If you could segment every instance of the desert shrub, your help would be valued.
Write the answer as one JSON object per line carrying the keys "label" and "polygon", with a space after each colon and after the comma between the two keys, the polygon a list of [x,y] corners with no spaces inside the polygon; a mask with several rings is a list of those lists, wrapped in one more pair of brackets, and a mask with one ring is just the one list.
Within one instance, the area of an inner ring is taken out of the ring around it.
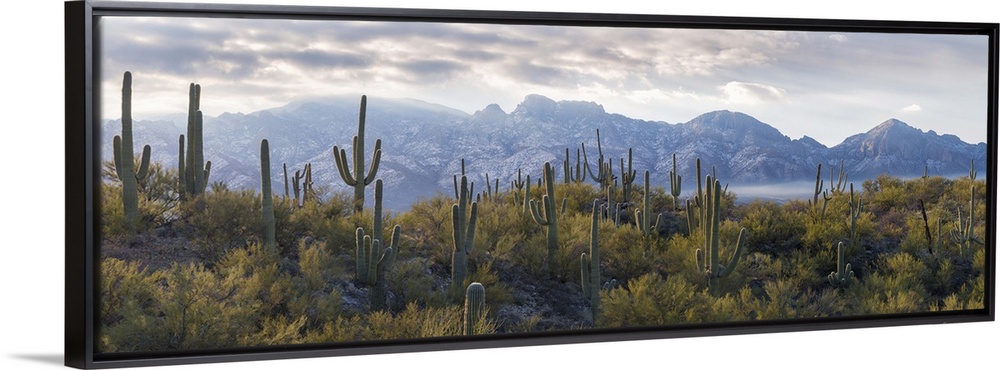
{"label": "desert shrub", "polygon": [[[507,252],[512,245],[518,241],[512,237],[531,233],[537,229],[537,225],[532,221],[530,216],[522,214],[521,209],[503,201],[478,202],[478,210],[475,239],[472,259],[480,259],[482,255],[489,254],[498,258],[505,258],[502,254],[497,254],[499,248],[499,252]],[[452,233],[450,217],[446,227],[446,233],[450,237]],[[449,238],[448,244],[453,244]]]}
{"label": "desert shrub", "polygon": [[341,316],[329,318],[319,328],[306,328],[303,337],[303,343],[342,343],[361,340],[364,327],[361,316],[353,316],[349,317]]}
{"label": "desert shrub", "polygon": [[[288,216],[288,224],[300,226],[303,228],[292,231],[293,236],[295,231],[300,232],[302,237],[308,236],[326,241],[327,247],[336,255],[350,251],[353,255],[354,247],[354,239],[356,226],[350,221],[353,213],[352,196],[345,191],[332,193],[329,197],[322,198],[316,197],[314,201],[305,202],[301,207],[292,210]],[[287,233],[279,231],[279,241],[285,238],[280,235]]]}
{"label": "desert shrub", "polygon": [[450,197],[443,194],[438,194],[430,198],[423,198],[412,204],[410,210],[400,215],[399,223],[407,225],[407,234],[413,236],[415,252],[421,255],[429,256],[433,262],[447,265],[451,264],[453,244],[452,213],[452,207],[457,201]]}
{"label": "desert shrub", "polygon": [[697,295],[697,288],[678,276],[670,276],[665,279],[656,273],[648,273],[627,282],[627,286],[601,292],[602,313],[598,320],[599,325],[603,327],[639,327],[669,325],[691,322],[695,315],[698,302]]}
{"label": "desert shrub", "polygon": [[414,303],[421,307],[442,307],[448,303],[448,293],[446,288],[436,283],[430,267],[430,262],[427,258],[415,257],[404,260],[397,259],[386,271],[386,279],[389,289],[394,295],[392,302],[393,311],[398,312],[403,310],[407,305]]}
{"label": "desert shrub", "polygon": [[702,284],[705,280],[704,270],[703,266],[699,266],[696,259],[696,250],[700,249],[704,249],[705,238],[703,233],[696,233],[695,235],[687,236],[676,235],[671,237],[667,243],[669,245],[663,255],[663,267],[669,276],[671,274],[681,276],[684,280],[694,284]]}
{"label": "desert shrub", "polygon": [[883,314],[917,312],[929,309],[930,305],[925,284],[931,277],[930,271],[921,261],[906,253],[896,253],[884,257],[879,261],[877,270],[860,280],[859,288],[853,294],[858,301],[857,311],[851,314]]}
{"label": "desert shrub", "polygon": [[420,308],[416,303],[409,303],[403,311],[395,315],[387,311],[378,311],[370,313],[367,317],[367,326],[362,334],[363,338],[369,340],[386,340],[409,339],[461,335],[463,316],[462,306],[454,305],[443,307],[432,307]]}
{"label": "desert shrub", "polygon": [[754,314],[753,309],[756,298],[748,287],[742,287],[733,294],[728,294],[718,297],[712,297],[704,293],[699,296],[702,298],[702,305],[707,308],[698,310],[701,315],[696,318],[697,322],[726,322],[752,320]]}
{"label": "desert shrub", "polygon": [[747,241],[750,252],[758,251],[778,256],[784,256],[791,251],[799,247],[802,243],[802,236],[806,233],[805,226],[798,214],[774,202],[756,200],[748,204],[739,206],[734,212],[736,216],[740,221],[740,225],[748,230]]}
{"label": "desert shrub", "polygon": [[[141,232],[173,222],[178,216],[175,210],[179,200],[177,189],[178,184],[176,170],[172,169],[166,169],[158,162],[150,162],[147,177],[138,181],[138,200],[139,220],[136,231]],[[125,224],[122,206],[122,193],[121,183],[111,161],[104,161],[102,169],[101,198],[102,218],[102,230],[105,236],[122,236],[130,234]]]}
{"label": "desert shrub", "polygon": [[[566,200],[566,207],[565,214],[570,215],[581,214],[590,215],[594,200],[605,196],[605,193],[599,193],[597,187],[586,182],[582,183],[574,183],[566,184],[559,182],[555,187],[554,191],[556,198],[557,210],[562,207],[562,202]],[[538,189],[532,188],[533,197],[540,201],[541,195],[545,193],[545,188]]]}
{"label": "desert shrub", "polygon": [[521,241],[513,245],[508,258],[513,264],[523,267],[526,272],[531,276],[537,278],[546,277],[547,267],[546,261],[547,257],[547,239],[545,234],[540,232],[536,232],[529,235]]}
{"label": "desert shrub", "polygon": [[101,263],[99,324],[100,339],[97,352],[137,351],[153,349],[166,341],[161,334],[148,331],[157,329],[161,320],[157,318],[156,298],[158,281],[163,278],[161,273],[148,271],[140,266],[138,262],[128,262],[112,258],[105,258]]}
{"label": "desert shrub", "polygon": [[[632,225],[616,226],[609,222],[599,222],[599,237],[601,261],[603,268],[602,275],[609,278],[615,278],[622,282],[631,280],[656,270],[657,261],[662,253],[656,253],[650,256],[644,256],[644,249],[642,241],[643,236],[639,230]],[[588,230],[586,242],[589,248],[589,232]]]}
{"label": "desert shrub", "polygon": [[259,197],[252,190],[244,191],[225,191],[202,194],[183,203],[181,207],[184,215],[183,220],[202,256],[209,261],[215,261],[232,249],[248,245],[248,241],[259,240],[263,234],[263,224]]}
{"label": "desert shrub", "polygon": [[[496,307],[513,302],[513,289],[505,283],[500,281],[499,273],[493,267],[492,262],[488,261],[476,265],[469,271],[471,272],[462,286],[467,286],[473,282],[477,282],[483,285],[485,289],[485,300],[492,306]],[[464,300],[464,289],[462,292]]]}
{"label": "desert shrub", "polygon": [[311,246],[303,242],[299,244],[298,258],[299,274],[292,278],[293,293],[288,297],[287,307],[290,317],[301,317],[306,319],[305,324],[309,327],[316,327],[327,320],[340,315],[342,310],[341,293],[333,283],[333,279],[343,279],[347,274],[345,269],[326,249],[324,245],[315,244]]}
{"label": "desert shrub", "polygon": [[127,237],[130,233],[122,205],[121,190],[121,186],[116,184],[104,183],[100,188],[101,192],[100,207],[100,220],[101,234],[103,239],[115,237]]}

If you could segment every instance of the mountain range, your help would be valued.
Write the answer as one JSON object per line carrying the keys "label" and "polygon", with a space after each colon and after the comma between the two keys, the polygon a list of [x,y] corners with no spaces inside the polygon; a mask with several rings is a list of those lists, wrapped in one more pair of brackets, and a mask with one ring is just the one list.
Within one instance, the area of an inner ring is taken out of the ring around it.
{"label": "mountain range", "polygon": [[[537,179],[545,161],[555,165],[557,181],[563,181],[562,162],[569,147],[572,165],[576,163],[576,150],[584,144],[591,164],[597,161],[597,129],[601,132],[602,152],[613,160],[616,176],[620,159],[633,149],[633,166],[640,174],[648,168],[653,185],[668,187],[673,153],[677,155],[677,171],[683,176],[685,193],[694,187],[695,158],[701,158],[704,176],[713,166],[720,180],[736,185],[764,185],[814,180],[817,164],[823,163],[825,178],[829,168],[839,168],[842,161],[852,183],[885,173],[906,178],[924,174],[951,176],[967,173],[972,160],[980,172],[985,172],[987,145],[966,143],[954,135],[925,132],[896,119],[885,120],[866,132],[852,135],[830,148],[807,136],[795,140],[747,114],[728,111],[707,112],[685,123],[646,121],[606,112],[598,103],[578,101],[556,101],[540,95],[529,95],[509,113],[494,103],[472,114],[448,107],[412,99],[368,99],[366,129],[366,163],[370,161],[375,139],[382,139],[382,159],[378,175],[385,183],[385,205],[400,211],[419,198],[452,191],[452,176],[461,172],[461,159],[465,159],[467,176],[483,191],[486,173],[506,190],[519,169]],[[348,190],[337,173],[332,155],[333,145],[349,148],[357,129],[359,97],[332,97],[324,100],[299,101],[280,107],[246,114],[230,113],[204,118],[205,158],[213,162],[211,181],[224,181],[231,188],[259,188],[259,140],[269,139],[276,192],[283,192],[281,163],[287,163],[289,174],[311,162],[316,189]],[[153,160],[168,166],[177,166],[177,136],[184,132],[185,121],[179,120],[135,121],[134,146],[151,145]],[[112,137],[121,132],[120,120],[102,121],[102,158],[110,161]]]}

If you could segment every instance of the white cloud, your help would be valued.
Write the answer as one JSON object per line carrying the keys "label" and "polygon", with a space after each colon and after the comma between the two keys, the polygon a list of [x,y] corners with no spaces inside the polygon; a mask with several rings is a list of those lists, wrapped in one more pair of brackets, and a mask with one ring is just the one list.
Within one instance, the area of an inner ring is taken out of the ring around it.
{"label": "white cloud", "polygon": [[846,35],[840,34],[834,34],[829,36],[829,39],[841,43],[846,42],[848,41],[848,37]]}
{"label": "white cloud", "polygon": [[725,101],[732,104],[754,105],[762,103],[783,101],[787,97],[787,93],[784,89],[777,87],[759,83],[743,82],[733,81],[718,87],[721,92]]}
{"label": "white cloud", "polygon": [[905,107],[901,109],[903,112],[917,112],[922,111],[922,108],[918,105],[916,104],[912,104],[912,105]]}

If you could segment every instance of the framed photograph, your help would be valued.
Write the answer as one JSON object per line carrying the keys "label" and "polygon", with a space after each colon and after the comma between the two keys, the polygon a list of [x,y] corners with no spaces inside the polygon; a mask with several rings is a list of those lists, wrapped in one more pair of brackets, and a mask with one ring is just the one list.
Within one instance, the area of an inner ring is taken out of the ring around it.
{"label": "framed photograph", "polygon": [[990,321],[995,319],[997,96],[998,24],[504,11],[66,1],[66,366],[104,368],[375,354]]}

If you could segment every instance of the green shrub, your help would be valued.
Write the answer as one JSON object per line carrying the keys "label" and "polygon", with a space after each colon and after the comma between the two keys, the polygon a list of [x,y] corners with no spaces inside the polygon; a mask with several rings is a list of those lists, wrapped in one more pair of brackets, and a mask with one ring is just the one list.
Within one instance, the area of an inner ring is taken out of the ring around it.
{"label": "green shrub", "polygon": [[603,327],[640,327],[678,324],[690,322],[696,316],[699,302],[697,288],[680,277],[672,276],[665,279],[654,273],[648,273],[628,282],[627,286],[601,292],[602,314],[599,320],[599,325]]}
{"label": "green shrub", "polygon": [[253,240],[260,240],[263,234],[263,223],[261,214],[259,197],[251,190],[237,192],[233,191],[212,192],[200,195],[183,203],[182,206],[183,220],[202,257],[209,261],[215,261],[232,249],[245,246]]}
{"label": "green shrub", "polygon": [[409,303],[403,311],[395,315],[387,311],[379,311],[370,313],[367,317],[367,326],[361,336],[367,340],[391,340],[423,338],[461,335],[463,312],[461,306],[455,305],[437,308],[433,307],[421,308],[416,303]]}

